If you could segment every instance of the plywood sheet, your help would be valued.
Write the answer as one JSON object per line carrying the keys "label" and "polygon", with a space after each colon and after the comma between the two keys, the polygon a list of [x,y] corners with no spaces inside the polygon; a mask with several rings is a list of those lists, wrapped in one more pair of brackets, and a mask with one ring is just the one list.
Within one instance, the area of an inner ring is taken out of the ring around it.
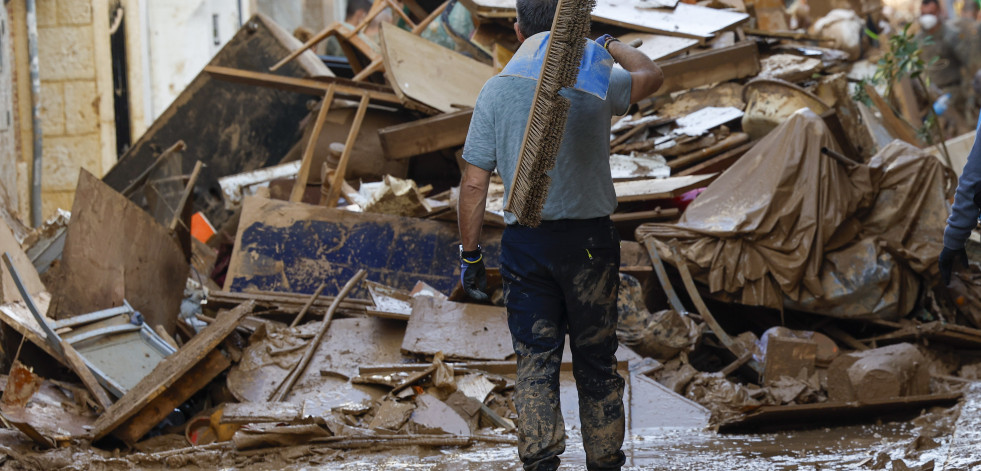
{"label": "plywood sheet", "polygon": [[402,350],[413,353],[429,355],[441,352],[448,357],[484,360],[503,360],[514,354],[505,308],[501,307],[436,300],[428,297],[418,297],[415,301],[402,345]]}
{"label": "plywood sheet", "polygon": [[493,68],[410,33],[386,22],[382,29],[381,41],[385,60],[385,73],[397,95],[407,104],[415,102],[443,113],[456,111],[463,107],[473,107],[480,91],[486,81],[494,75]]}
{"label": "plywood sheet", "polygon": [[618,182],[614,183],[618,202],[663,199],[675,197],[693,189],[706,186],[715,178],[717,174],[697,175],[659,179],[652,179]]}
{"label": "plywood sheet", "polygon": [[636,48],[651,59],[656,61],[673,57],[691,49],[699,45],[699,40],[690,38],[679,37],[656,34],[644,33],[627,33],[618,38],[621,42],[628,43],[638,39],[643,41],[642,45]]}
{"label": "plywood sheet", "polygon": [[[458,280],[458,252],[459,236],[456,224],[375,214],[357,213],[317,206],[251,197],[246,197],[224,289],[228,291],[261,290],[312,294],[322,281],[327,283],[323,296],[334,296],[344,284],[361,267],[369,272],[366,279],[399,289],[411,290],[418,281],[424,281],[444,293],[449,293]],[[500,231],[484,229],[482,244],[488,267],[498,266]],[[355,298],[366,299],[370,295],[362,285],[350,295]]]}
{"label": "plywood sheet", "polygon": [[[30,295],[34,296],[45,291],[45,287],[41,281],[36,269],[15,238],[11,229],[1,217],[0,220],[0,253],[8,253],[22,283]],[[20,301],[21,297],[17,288],[5,265],[0,264],[0,303],[6,303]]]}
{"label": "plywood sheet", "polygon": [[[633,2],[621,0],[599,0],[591,15],[593,21],[622,27],[637,31],[693,38],[702,41],[711,37],[717,32],[732,28],[748,20],[749,14],[697,6],[679,2],[674,9],[661,9],[637,8]],[[502,18],[515,18],[515,0],[464,0],[465,5],[480,16]]]}
{"label": "plywood sheet", "polygon": [[124,299],[144,315],[149,325],[162,325],[169,333],[173,333],[188,274],[189,267],[180,246],[163,226],[159,224],[145,211],[83,169],[80,175],[63,254],[64,279],[53,287],[53,318],[60,319],[122,305]]}

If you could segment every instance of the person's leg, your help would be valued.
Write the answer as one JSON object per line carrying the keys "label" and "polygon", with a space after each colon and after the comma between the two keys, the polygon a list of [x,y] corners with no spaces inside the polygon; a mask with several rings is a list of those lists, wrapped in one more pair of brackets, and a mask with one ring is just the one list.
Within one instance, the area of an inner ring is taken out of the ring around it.
{"label": "person's leg", "polygon": [[624,380],[617,372],[615,352],[618,346],[616,331],[618,317],[617,298],[619,283],[619,239],[611,225],[587,230],[581,246],[570,250],[571,255],[563,265],[561,280],[566,294],[567,316],[571,350],[573,355],[573,369],[579,395],[580,418],[588,470],[619,470],[626,460],[621,449],[626,431],[623,401]]}
{"label": "person's leg", "polygon": [[504,284],[509,326],[517,359],[517,379],[515,387],[514,402],[518,415],[518,453],[526,471],[558,469],[559,455],[565,451],[565,431],[559,401],[559,374],[565,334],[564,307],[562,292],[551,276],[547,261],[541,245],[536,243],[536,231],[528,229],[513,230],[509,227],[502,241],[501,272]]}

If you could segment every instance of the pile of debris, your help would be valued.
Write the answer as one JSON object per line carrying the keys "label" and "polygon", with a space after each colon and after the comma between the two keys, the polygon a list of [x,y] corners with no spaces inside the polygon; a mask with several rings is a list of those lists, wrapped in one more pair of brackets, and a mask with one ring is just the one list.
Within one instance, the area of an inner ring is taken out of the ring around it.
{"label": "pile of debris", "polygon": [[[108,449],[178,432],[194,448],[247,450],[308,444],[330,449],[417,445],[514,444],[514,364],[498,272],[489,270],[493,304],[469,303],[458,284],[456,207],[459,156],[479,89],[514,53],[513,2],[450,0],[431,11],[379,0],[361,25],[336,24],[303,45],[265,17],[254,16],[103,179],[81,172],[73,209],[19,242],[8,227],[0,227],[0,246],[5,254],[0,309],[6,362],[10,363],[0,410],[5,421],[45,448],[83,439]],[[978,365],[950,353],[981,346],[979,270],[960,274],[952,291],[937,286],[936,268],[952,175],[871,86],[872,108],[851,99],[849,72],[862,51],[833,27],[792,35],[762,4],[750,15],[739,0],[697,5],[661,0],[640,5],[600,1],[593,15],[594,33],[613,32],[660,63],[667,80],[662,88],[614,124],[609,146],[619,207],[613,219],[622,235],[619,352],[631,428],[717,426],[724,431],[843,421],[957,402],[961,383],[977,378]],[[493,183],[481,240],[489,267],[498,266],[503,219],[503,184]],[[339,41],[351,70],[341,79],[308,49],[330,36]],[[569,354],[562,372],[562,403],[568,424],[578,424]],[[402,25],[383,24],[377,39],[364,34],[364,27],[391,5]],[[179,449],[133,456],[133,460],[170,462],[183,452]],[[957,138],[947,147],[964,156],[964,138]]]}

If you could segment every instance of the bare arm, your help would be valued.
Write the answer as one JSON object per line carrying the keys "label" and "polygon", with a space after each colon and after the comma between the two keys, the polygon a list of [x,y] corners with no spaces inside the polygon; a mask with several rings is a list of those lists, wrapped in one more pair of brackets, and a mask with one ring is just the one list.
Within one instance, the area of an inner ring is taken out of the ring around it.
{"label": "bare arm", "polygon": [[663,73],[660,67],[643,53],[633,47],[614,40],[608,46],[608,50],[614,59],[624,67],[631,75],[631,91],[630,102],[635,103],[653,94],[663,84]]}
{"label": "bare arm", "polygon": [[491,173],[468,163],[463,172],[458,203],[458,218],[463,250],[468,251],[476,250],[479,243]]}

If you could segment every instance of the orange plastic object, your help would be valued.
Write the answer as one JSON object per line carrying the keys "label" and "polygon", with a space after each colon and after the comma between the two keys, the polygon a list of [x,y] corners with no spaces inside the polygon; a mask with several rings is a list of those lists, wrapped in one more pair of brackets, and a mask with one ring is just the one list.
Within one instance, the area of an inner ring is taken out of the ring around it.
{"label": "orange plastic object", "polygon": [[206,244],[208,241],[216,232],[213,226],[201,212],[195,212],[191,219],[191,236]]}

